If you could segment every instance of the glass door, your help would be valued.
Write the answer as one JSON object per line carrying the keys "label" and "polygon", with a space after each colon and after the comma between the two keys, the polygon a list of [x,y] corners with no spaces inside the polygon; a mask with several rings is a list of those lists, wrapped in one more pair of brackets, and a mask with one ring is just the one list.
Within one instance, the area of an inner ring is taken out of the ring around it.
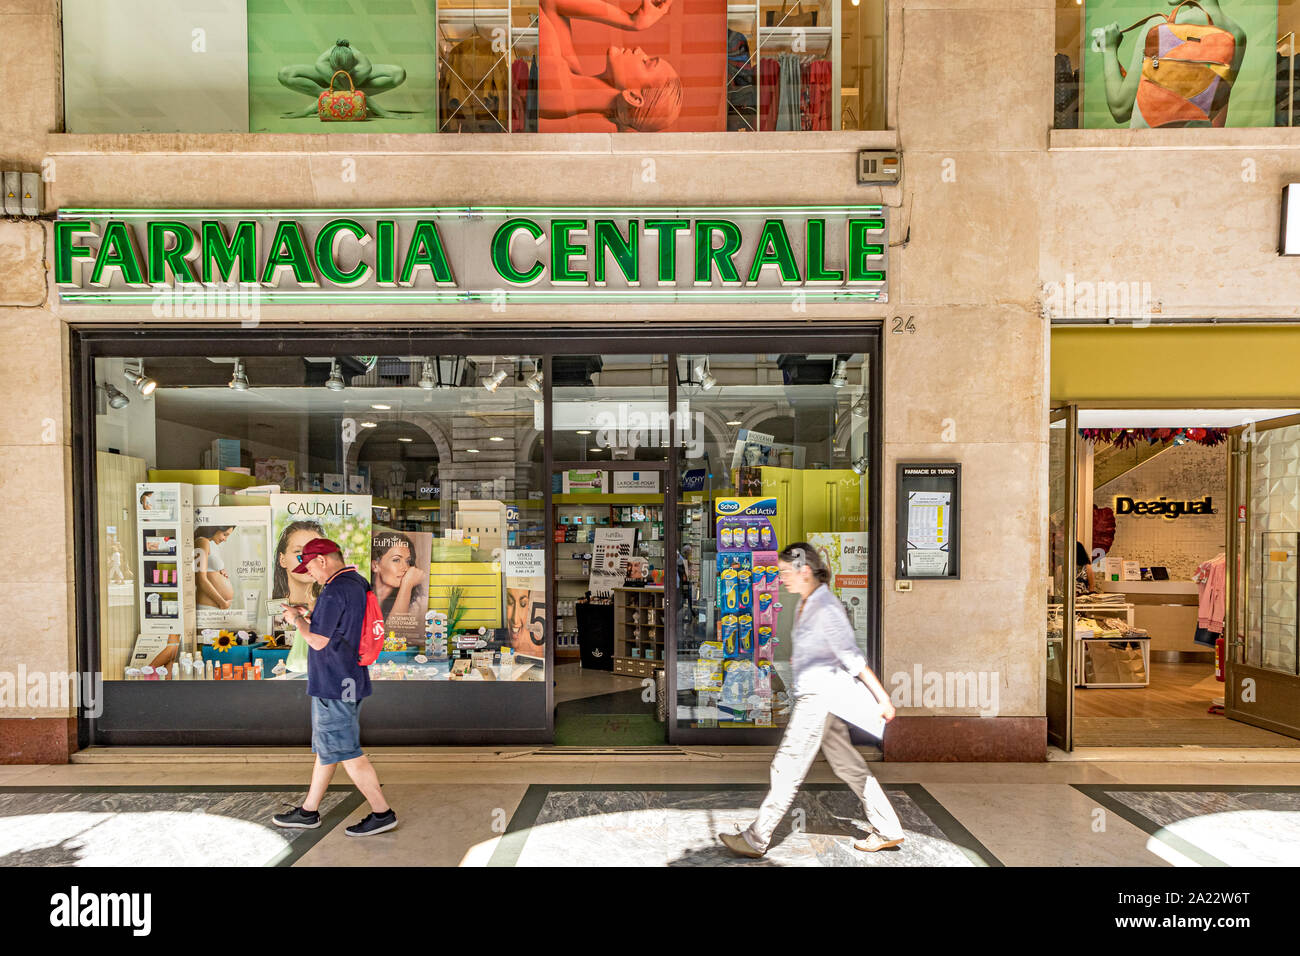
{"label": "glass door", "polygon": [[549,520],[557,662],[555,743],[586,746],[639,746],[663,744],[667,737],[662,713],[672,641],[672,622],[666,610],[675,599],[677,548],[671,457],[675,454],[672,437],[671,355],[663,354],[623,354],[610,350],[601,353],[552,355],[544,372],[551,399],[548,440],[552,455]]}
{"label": "glass door", "polygon": [[680,742],[747,742],[778,737],[791,715],[793,625],[798,599],[778,586],[777,561],[781,548],[802,543],[819,552],[833,575],[828,585],[843,605],[864,656],[876,667],[871,569],[871,427],[875,414],[872,354],[863,352],[787,353],[738,353],[717,351],[678,356],[675,370],[680,452],[674,475],[682,547],[678,566],[679,600],[671,606],[679,637],[674,658],[673,739]]}
{"label": "glass door", "polygon": [[1225,716],[1291,737],[1300,737],[1300,655],[1297,650],[1300,621],[1300,581],[1296,580],[1300,558],[1300,416],[1288,416],[1234,428],[1230,441],[1231,463],[1225,628]]}
{"label": "glass door", "polygon": [[1074,405],[1052,409],[1049,432],[1049,590],[1047,604],[1046,651],[1046,711],[1049,743],[1068,751],[1072,748],[1074,668],[1074,583],[1077,572],[1076,481],[1077,410]]}

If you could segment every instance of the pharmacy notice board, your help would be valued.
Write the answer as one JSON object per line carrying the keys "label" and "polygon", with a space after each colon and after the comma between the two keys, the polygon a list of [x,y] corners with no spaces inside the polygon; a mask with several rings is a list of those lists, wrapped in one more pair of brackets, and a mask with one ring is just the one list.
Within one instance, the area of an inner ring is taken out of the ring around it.
{"label": "pharmacy notice board", "polygon": [[952,462],[899,462],[897,468],[896,573],[897,578],[957,580],[960,576],[960,490],[961,464]]}

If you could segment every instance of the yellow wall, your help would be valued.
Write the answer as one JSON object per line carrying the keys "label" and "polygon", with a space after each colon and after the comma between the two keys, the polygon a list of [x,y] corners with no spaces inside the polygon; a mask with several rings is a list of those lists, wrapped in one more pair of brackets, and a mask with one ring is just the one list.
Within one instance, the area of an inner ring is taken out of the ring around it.
{"label": "yellow wall", "polygon": [[1100,403],[1112,404],[1139,401],[1157,404],[1176,402],[1228,406],[1271,401],[1295,402],[1300,395],[1300,328],[1293,326],[1117,327],[1053,328],[1050,337],[1051,364],[1050,393],[1053,402]]}

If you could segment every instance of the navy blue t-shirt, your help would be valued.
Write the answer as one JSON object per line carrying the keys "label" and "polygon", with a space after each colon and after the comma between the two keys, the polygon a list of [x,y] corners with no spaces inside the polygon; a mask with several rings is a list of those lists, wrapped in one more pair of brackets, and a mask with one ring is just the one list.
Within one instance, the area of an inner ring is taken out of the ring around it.
{"label": "navy blue t-shirt", "polygon": [[309,628],[313,633],[329,638],[329,643],[321,650],[309,649],[307,692],[310,696],[319,698],[360,700],[371,694],[369,670],[357,662],[361,632],[364,621],[368,586],[366,581],[356,570],[339,571],[323,588],[312,611]]}

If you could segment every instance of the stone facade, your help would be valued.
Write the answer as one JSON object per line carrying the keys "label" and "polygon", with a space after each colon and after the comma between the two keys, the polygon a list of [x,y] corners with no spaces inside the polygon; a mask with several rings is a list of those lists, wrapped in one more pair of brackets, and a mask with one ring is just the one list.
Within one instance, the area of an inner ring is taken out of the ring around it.
{"label": "stone facade", "polygon": [[[909,592],[896,592],[890,567],[894,544],[890,520],[877,532],[883,557],[883,677],[914,670],[998,673],[1000,721],[981,720],[972,708],[904,708],[907,720],[968,717],[959,758],[1044,751],[1048,322],[1041,307],[1045,282],[1149,282],[1158,317],[1294,317],[1300,314],[1300,271],[1275,255],[1279,186],[1300,155],[1300,132],[1293,130],[1051,131],[1054,4],[1048,0],[890,0],[888,11],[888,131],[823,133],[452,136],[68,135],[62,129],[58,0],[0,0],[0,34],[19,55],[0,58],[0,88],[23,91],[0,116],[0,154],[4,167],[46,171],[46,212],[63,207],[314,207],[359,205],[883,202],[892,208],[889,305],[813,304],[793,318],[779,305],[666,306],[625,304],[565,307],[566,323],[790,321],[791,328],[825,321],[884,322],[884,459],[877,468],[885,517],[894,514],[894,462],[917,458],[956,459],[964,464],[963,576],[959,582],[920,582]],[[0,663],[66,670],[75,668],[73,501],[69,422],[69,325],[158,320],[146,311],[61,307],[47,285],[46,250],[34,225],[0,224],[0,319],[9,360],[0,387],[7,413],[0,429],[0,574],[4,575]],[[314,322],[501,322],[487,306],[313,308]],[[4,760],[48,759],[50,726],[68,733],[70,709],[6,712]],[[858,187],[854,154],[863,147],[902,147],[903,181],[898,187]],[[511,306],[510,322],[546,323],[554,318],[538,306]],[[291,307],[267,307],[262,326],[300,318]],[[25,748],[18,719],[48,720]],[[911,317],[915,332],[890,333],[893,316]],[[908,731],[908,740],[930,739],[924,729]],[[341,173],[355,162],[355,182]]]}

